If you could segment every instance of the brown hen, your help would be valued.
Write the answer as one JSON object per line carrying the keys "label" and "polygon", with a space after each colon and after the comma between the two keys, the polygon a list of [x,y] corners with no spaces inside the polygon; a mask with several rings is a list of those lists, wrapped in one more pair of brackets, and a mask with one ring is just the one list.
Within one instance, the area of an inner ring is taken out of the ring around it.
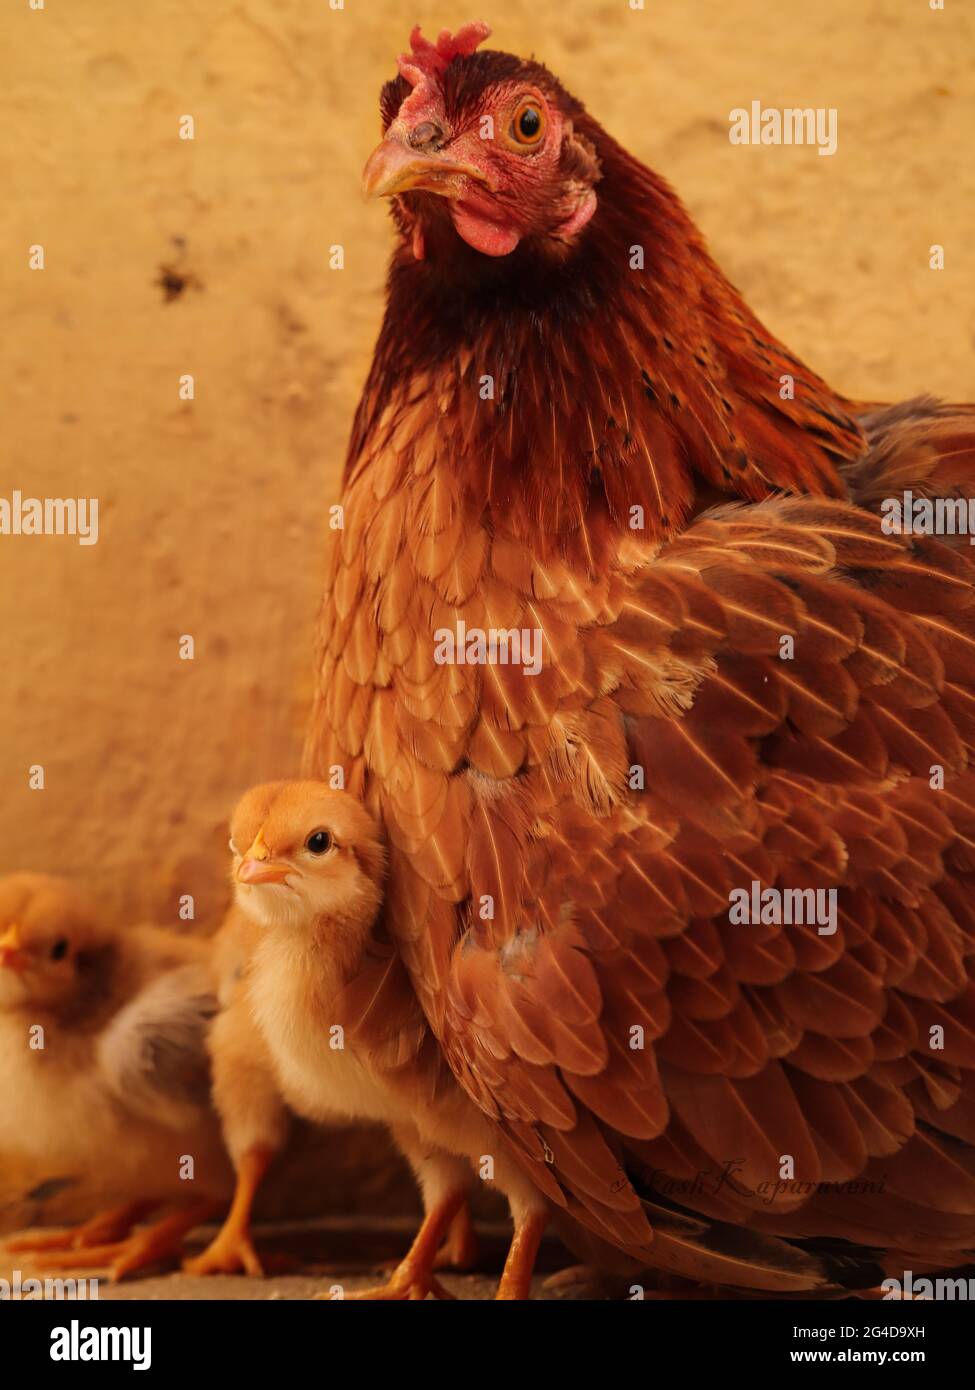
{"label": "brown hen", "polygon": [[330,557],[307,771],[363,794],[390,836],[386,924],[438,1047],[414,1049],[416,1067],[449,1066],[577,1237],[697,1280],[781,1292],[870,1285],[887,1268],[960,1266],[975,1243],[975,921],[971,901],[975,819],[975,575],[966,539],[899,532],[884,499],[967,497],[975,469],[975,415],[927,399],[866,411],[844,400],[773,338],[719,271],[673,190],[619,146],[541,64],[476,48],[489,31],[478,23],[430,44],[417,33],[381,99],[385,137],[365,169],[367,190],[392,197],[397,233],[384,322],[354,428],[343,485],[344,530]]}

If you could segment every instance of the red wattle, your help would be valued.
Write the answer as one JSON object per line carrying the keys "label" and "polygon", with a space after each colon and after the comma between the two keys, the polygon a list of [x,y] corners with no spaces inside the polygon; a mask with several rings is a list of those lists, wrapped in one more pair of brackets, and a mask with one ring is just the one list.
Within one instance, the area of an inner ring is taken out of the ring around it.
{"label": "red wattle", "polygon": [[472,247],[486,255],[498,257],[510,254],[518,244],[521,235],[512,223],[496,221],[462,203],[451,203],[451,213],[457,233]]}

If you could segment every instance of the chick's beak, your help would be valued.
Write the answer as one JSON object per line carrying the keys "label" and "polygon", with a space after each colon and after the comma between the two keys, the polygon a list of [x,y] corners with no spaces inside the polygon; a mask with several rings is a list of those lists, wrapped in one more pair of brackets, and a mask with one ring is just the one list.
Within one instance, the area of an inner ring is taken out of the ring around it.
{"label": "chick's beak", "polygon": [[424,154],[412,148],[400,133],[389,133],[371,154],[363,170],[362,185],[365,197],[389,197],[411,190],[425,191],[456,199],[463,196],[465,179],[487,183],[487,176],[474,165],[453,159],[441,154]]}
{"label": "chick's beak", "polygon": [[292,871],[291,865],[273,859],[263,837],[263,830],[259,830],[249,849],[245,853],[236,872],[237,880],[242,883],[253,884],[283,883]]}
{"label": "chick's beak", "polygon": [[261,860],[249,858],[244,858],[238,868],[237,877],[239,882],[247,884],[258,884],[283,883],[292,871],[291,867],[284,863],[272,860]]}
{"label": "chick's beak", "polygon": [[0,935],[0,968],[8,968],[20,973],[27,967],[27,957],[22,948],[22,942],[18,926],[12,923],[4,934]]}

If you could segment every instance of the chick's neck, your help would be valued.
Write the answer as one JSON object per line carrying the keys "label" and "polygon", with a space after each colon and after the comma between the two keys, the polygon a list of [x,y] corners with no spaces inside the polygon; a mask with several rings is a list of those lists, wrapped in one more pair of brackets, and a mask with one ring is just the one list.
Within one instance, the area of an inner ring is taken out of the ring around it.
{"label": "chick's neck", "polygon": [[319,1005],[328,1005],[339,996],[346,985],[359,974],[369,953],[372,921],[375,914],[372,904],[363,902],[344,909],[332,909],[307,918],[262,927],[258,940],[257,959],[261,964],[281,967],[291,972],[296,980],[300,979]]}

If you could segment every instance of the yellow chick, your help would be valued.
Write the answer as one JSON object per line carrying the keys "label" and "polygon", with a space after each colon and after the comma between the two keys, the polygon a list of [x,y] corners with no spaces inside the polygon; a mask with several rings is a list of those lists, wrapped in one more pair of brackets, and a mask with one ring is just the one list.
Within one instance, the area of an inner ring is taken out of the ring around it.
{"label": "yellow chick", "polygon": [[381,917],[385,856],[377,824],[355,797],[317,782],[278,782],[251,789],[238,804],[232,822],[233,880],[238,910],[225,927],[216,953],[222,969],[222,1010],[211,1033],[215,1100],[238,1177],[235,1199],[224,1226],[207,1251],[184,1267],[193,1273],[261,1271],[250,1237],[250,1211],[259,1185],[286,1132],[288,1109],[314,1122],[369,1121],[385,1123],[416,1174],[423,1198],[424,1219],[413,1245],[386,1285],[352,1297],[399,1299],[448,1296],[433,1274],[444,1237],[466,1244],[465,1214],[475,1172],[490,1157],[494,1181],[507,1194],[517,1229],[498,1297],[526,1297],[531,1264],[547,1220],[546,1202],[510,1157],[498,1153],[493,1129],[448,1073],[397,956],[383,935]]}
{"label": "yellow chick", "polygon": [[[120,1203],[75,1230],[10,1241],[8,1250],[42,1252],[44,1266],[87,1267],[109,1265],[114,1279],[178,1255],[184,1234],[217,1209],[230,1177],[210,1102],[206,1031],[217,1004],[211,988],[207,945],[171,931],[151,928],[112,929],[74,884],[29,872],[0,878],[0,1151],[15,1156],[37,1174],[39,1184],[65,1178],[78,1185],[87,1201]],[[179,1199],[183,1207],[156,1224],[136,1229],[155,1209]]]}

